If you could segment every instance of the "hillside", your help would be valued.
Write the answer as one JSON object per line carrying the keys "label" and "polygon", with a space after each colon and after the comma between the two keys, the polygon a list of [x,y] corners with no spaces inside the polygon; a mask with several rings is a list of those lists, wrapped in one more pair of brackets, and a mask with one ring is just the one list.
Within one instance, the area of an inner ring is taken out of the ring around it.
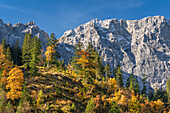
{"label": "hillside", "polygon": [[93,45],[99,53],[102,58],[104,64],[110,64],[112,70],[118,66],[119,63],[123,72],[123,78],[125,82],[132,72],[137,77],[140,84],[142,90],[142,75],[146,73],[147,79],[147,85],[148,89],[156,89],[156,87],[159,89],[166,89],[166,81],[170,76],[170,25],[169,20],[162,16],[154,16],[152,17],[146,17],[142,19],[138,20],[128,20],[120,19],[122,20],[112,19],[108,19],[104,20],[94,19],[86,23],[81,25],[74,29],[66,31],[59,39],[60,44],[57,51],[61,53],[61,58],[68,62],[73,55],[74,51],[74,47],[79,41],[82,42],[84,48],[86,49],[89,43]]}

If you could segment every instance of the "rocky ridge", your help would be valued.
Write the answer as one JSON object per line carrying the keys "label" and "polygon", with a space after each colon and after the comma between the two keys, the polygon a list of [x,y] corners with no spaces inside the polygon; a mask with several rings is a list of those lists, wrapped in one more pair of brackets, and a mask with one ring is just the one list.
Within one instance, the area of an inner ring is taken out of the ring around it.
{"label": "rocky ridge", "polygon": [[80,40],[83,44],[84,48],[88,48],[87,47],[90,42],[97,50],[102,57],[104,64],[108,63],[111,65],[112,69],[117,67],[119,63],[123,72],[124,83],[132,72],[137,78],[139,82],[140,87],[142,90],[142,74],[146,74],[147,79],[148,83],[147,86],[154,89],[157,87],[158,89],[162,88],[165,89],[166,85],[166,81],[169,77],[170,80],[170,21],[162,16],[155,16],[153,17],[147,17],[140,20],[128,20],[120,19],[122,20],[112,19],[108,19],[104,20],[94,19],[89,22],[82,25],[74,29],[66,31],[63,36],[59,38],[59,45],[58,50],[61,55],[61,59],[65,59],[66,62],[69,62],[69,60],[72,56],[74,51],[74,47]]}
{"label": "rocky ridge", "polygon": [[27,24],[18,23],[14,25],[13,25],[9,23],[4,23],[1,18],[0,21],[0,42],[2,42],[3,38],[5,38],[7,43],[8,44],[12,47],[18,39],[18,44],[21,48],[24,40],[24,37],[26,32],[31,33],[33,37],[36,36],[41,40],[42,47],[45,49],[47,41],[48,34],[44,31],[39,28],[33,21],[26,23]]}

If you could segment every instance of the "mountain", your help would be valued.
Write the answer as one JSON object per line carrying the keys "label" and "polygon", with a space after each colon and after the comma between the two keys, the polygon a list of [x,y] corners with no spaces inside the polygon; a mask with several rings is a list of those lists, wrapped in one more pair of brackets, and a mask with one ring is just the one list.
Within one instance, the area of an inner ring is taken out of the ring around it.
{"label": "mountain", "polygon": [[162,16],[155,16],[153,17],[147,17],[140,20],[128,20],[120,19],[122,20],[112,19],[108,19],[104,20],[94,19],[89,22],[82,25],[74,29],[66,31],[63,36],[59,38],[59,44],[58,51],[60,52],[61,58],[59,59],[65,59],[65,62],[69,62],[69,60],[73,55],[74,51],[74,47],[80,40],[83,44],[84,48],[88,48],[87,47],[90,42],[97,50],[102,57],[104,64],[109,63],[112,69],[117,67],[119,63],[123,73],[124,83],[132,72],[137,78],[139,82],[140,87],[142,90],[142,75],[145,74],[148,82],[147,85],[149,89],[153,88],[154,90],[157,86],[158,89],[166,87],[166,81],[169,77],[170,80],[170,21]]}
{"label": "mountain", "polygon": [[2,20],[1,18],[0,21],[0,42],[2,42],[3,38],[6,38],[7,45],[8,44],[12,47],[15,43],[17,39],[18,41],[18,43],[21,48],[23,43],[24,37],[26,32],[29,32],[34,36],[32,37],[37,36],[41,41],[42,47],[45,48],[46,46],[48,34],[44,31],[39,28],[33,21],[26,23],[27,24],[18,23],[14,25],[12,25],[9,23],[5,24]]}

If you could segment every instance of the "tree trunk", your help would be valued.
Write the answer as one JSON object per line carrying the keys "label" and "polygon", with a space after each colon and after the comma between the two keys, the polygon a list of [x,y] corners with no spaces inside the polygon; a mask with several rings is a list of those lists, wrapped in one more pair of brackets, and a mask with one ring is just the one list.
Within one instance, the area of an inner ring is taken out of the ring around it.
{"label": "tree trunk", "polygon": [[49,69],[49,50],[48,53],[48,58],[47,69]]}
{"label": "tree trunk", "polygon": [[25,74],[25,62],[24,64],[24,76]]}

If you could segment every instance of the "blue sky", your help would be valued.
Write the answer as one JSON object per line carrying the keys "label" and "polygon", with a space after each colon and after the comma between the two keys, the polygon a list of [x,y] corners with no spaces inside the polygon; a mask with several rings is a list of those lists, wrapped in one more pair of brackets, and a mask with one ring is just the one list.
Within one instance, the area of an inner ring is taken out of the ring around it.
{"label": "blue sky", "polygon": [[18,22],[25,23],[26,23],[30,21],[35,21],[36,25],[38,25],[41,29],[45,30],[48,34],[54,32],[58,38],[67,30],[75,28],[82,24],[86,23],[92,19],[97,18],[102,20],[107,19],[115,18],[120,19],[140,19],[147,16],[152,16],[159,15],[164,16],[168,19],[170,19],[170,0],[0,0],[0,18],[6,23],[10,23],[14,24]]}

